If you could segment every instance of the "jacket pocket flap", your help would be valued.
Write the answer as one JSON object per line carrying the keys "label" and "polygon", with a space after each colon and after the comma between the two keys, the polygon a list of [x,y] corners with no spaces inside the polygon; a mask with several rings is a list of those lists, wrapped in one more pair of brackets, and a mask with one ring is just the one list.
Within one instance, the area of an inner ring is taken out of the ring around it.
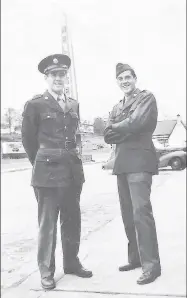
{"label": "jacket pocket flap", "polygon": [[61,151],[57,149],[39,149],[36,156],[36,161],[53,162],[59,162],[62,158]]}
{"label": "jacket pocket flap", "polygon": [[76,112],[74,112],[70,111],[70,114],[72,118],[77,118],[78,120],[78,116]]}
{"label": "jacket pocket flap", "polygon": [[41,118],[42,120],[47,119],[52,119],[56,118],[56,113],[53,113],[49,112],[47,113],[41,113]]}

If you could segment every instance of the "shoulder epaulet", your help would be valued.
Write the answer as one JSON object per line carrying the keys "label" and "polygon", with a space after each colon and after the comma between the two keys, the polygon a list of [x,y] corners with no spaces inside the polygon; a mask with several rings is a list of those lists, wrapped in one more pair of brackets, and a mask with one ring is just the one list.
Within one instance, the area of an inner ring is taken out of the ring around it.
{"label": "shoulder epaulet", "polygon": [[36,100],[37,99],[42,98],[43,95],[42,94],[38,94],[34,96],[33,96],[32,100]]}
{"label": "shoulder epaulet", "polygon": [[146,95],[152,94],[150,91],[146,90],[142,90],[141,92]]}

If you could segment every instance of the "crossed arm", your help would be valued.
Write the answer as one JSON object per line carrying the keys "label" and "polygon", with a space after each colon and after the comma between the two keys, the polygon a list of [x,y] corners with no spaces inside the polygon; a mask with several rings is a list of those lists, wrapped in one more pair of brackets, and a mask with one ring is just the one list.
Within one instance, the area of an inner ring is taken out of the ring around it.
{"label": "crossed arm", "polygon": [[154,96],[150,93],[144,97],[138,104],[135,109],[130,112],[128,118],[125,119],[117,123],[113,123],[113,122],[110,118],[109,121],[109,126],[107,126],[113,130],[111,131],[117,132],[123,135],[135,134],[147,131],[152,132],[155,130],[157,122],[157,118],[158,114],[156,102]]}

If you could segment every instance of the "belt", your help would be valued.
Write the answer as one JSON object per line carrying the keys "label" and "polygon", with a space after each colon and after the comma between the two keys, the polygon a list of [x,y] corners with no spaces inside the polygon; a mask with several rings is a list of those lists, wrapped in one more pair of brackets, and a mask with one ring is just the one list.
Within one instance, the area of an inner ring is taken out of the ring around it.
{"label": "belt", "polygon": [[76,147],[76,142],[74,141],[66,141],[62,144],[49,144],[41,143],[40,146],[41,149],[64,149],[68,150],[75,149]]}

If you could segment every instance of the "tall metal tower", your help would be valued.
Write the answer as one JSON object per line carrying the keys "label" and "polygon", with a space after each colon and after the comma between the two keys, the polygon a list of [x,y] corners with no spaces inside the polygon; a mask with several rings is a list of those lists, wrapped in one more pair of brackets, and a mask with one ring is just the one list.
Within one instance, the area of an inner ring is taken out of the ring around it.
{"label": "tall metal tower", "polygon": [[[71,66],[69,70],[67,75],[67,79],[65,85],[65,90],[64,90],[67,96],[71,97],[76,100],[78,101],[78,96],[76,78],[75,67],[74,58],[73,47],[70,36],[69,29],[68,31],[67,17],[65,13],[63,13],[63,23],[61,28],[62,48],[62,52],[63,54],[67,54],[71,59]],[[79,126],[76,134],[76,138],[79,149],[79,151],[82,155],[82,150],[81,137],[80,128]]]}
{"label": "tall metal tower", "polygon": [[67,80],[65,86],[65,93],[69,96],[78,101],[78,96],[76,80],[75,66],[74,59],[73,48],[70,36],[69,29],[68,31],[67,17],[65,13],[63,13],[63,22],[61,30],[62,46],[62,52],[63,54],[67,54],[71,59],[71,66],[67,76]]}

